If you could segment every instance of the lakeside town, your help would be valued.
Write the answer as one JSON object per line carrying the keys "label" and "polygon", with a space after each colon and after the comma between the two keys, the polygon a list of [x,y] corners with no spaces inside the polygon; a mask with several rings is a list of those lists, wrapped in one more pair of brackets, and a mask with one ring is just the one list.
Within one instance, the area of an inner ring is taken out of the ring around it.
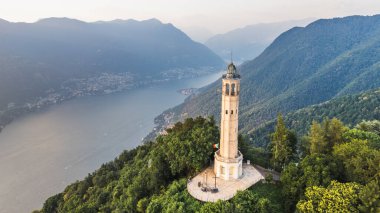
{"label": "lakeside town", "polygon": [[[88,78],[74,79],[63,82],[59,89],[50,89],[46,91],[44,96],[37,97],[26,103],[17,105],[16,103],[8,103],[5,109],[0,110],[0,132],[8,124],[21,115],[42,109],[55,104],[58,104],[71,99],[80,97],[96,95],[105,95],[124,91],[129,89],[141,87],[177,79],[182,79],[198,77],[202,75],[210,74],[216,70],[209,67],[205,67],[200,69],[194,69],[190,68],[182,69],[172,69],[160,73],[161,77],[157,78],[147,76],[143,79],[139,79],[131,73],[128,72],[124,73],[103,73],[99,75]],[[187,96],[195,92],[196,88],[184,88],[176,91]]]}

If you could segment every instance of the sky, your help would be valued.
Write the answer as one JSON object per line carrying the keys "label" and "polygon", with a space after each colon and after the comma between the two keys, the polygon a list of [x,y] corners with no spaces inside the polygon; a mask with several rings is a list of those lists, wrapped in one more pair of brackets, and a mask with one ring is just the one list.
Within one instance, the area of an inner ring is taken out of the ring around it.
{"label": "sky", "polygon": [[211,35],[226,32],[230,30],[252,24],[274,22],[303,19],[308,18],[326,18],[339,17],[353,15],[371,15],[380,13],[380,0],[0,0],[0,18],[14,22],[34,22],[42,18],[53,17],[68,17],[90,22],[101,20],[105,21],[116,19],[130,19],[143,20],[152,18],[156,18],[165,23],[171,23],[188,33]]}

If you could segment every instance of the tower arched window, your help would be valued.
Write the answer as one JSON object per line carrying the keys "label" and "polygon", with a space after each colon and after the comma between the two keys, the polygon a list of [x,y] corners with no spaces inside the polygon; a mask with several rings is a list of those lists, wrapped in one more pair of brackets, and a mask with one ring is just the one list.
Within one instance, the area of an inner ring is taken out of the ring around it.
{"label": "tower arched window", "polygon": [[230,93],[230,86],[227,82],[225,90],[225,95],[229,95]]}
{"label": "tower arched window", "polygon": [[236,86],[233,82],[233,84],[231,84],[231,95],[234,96],[236,92]]}

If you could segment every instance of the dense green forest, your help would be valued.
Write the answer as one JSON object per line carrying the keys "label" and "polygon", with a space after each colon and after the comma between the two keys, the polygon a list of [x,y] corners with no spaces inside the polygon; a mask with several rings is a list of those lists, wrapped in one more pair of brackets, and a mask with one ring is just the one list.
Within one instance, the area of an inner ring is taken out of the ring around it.
{"label": "dense green forest", "polygon": [[191,197],[186,189],[187,179],[209,165],[213,155],[213,144],[219,141],[219,131],[212,117],[207,119],[199,117],[186,119],[183,123],[178,123],[172,128],[167,130],[168,134],[160,136],[153,142],[147,143],[129,151],[125,151],[115,160],[106,164],[83,180],[70,185],[62,192],[46,200],[42,209],[36,212],[209,212],[292,212],[296,209],[300,212],[336,212],[375,212],[380,210],[380,190],[379,186],[380,172],[380,121],[361,122],[354,128],[350,129],[337,119],[325,119],[322,123],[313,122],[307,134],[302,139],[295,137],[294,133],[286,127],[280,115],[275,130],[272,134],[270,152],[265,154],[249,144],[245,137],[239,137],[239,147],[246,159],[250,159],[260,165],[264,162],[270,162],[272,168],[282,172],[280,182],[273,182],[270,177],[245,191],[238,192],[234,198],[228,201],[219,201],[215,203],[203,203]]}
{"label": "dense green forest", "polygon": [[[278,112],[287,113],[314,104],[318,104],[339,96],[361,92],[380,87],[380,68],[379,64],[380,58],[380,15],[373,16],[355,16],[340,18],[318,20],[305,27],[297,27],[283,33],[260,55],[254,59],[245,63],[238,67],[241,77],[240,110],[239,121],[240,129],[245,133],[274,118]],[[219,80],[187,99],[183,104],[165,112],[166,116],[171,114],[175,122],[187,117],[204,116],[214,115],[219,121],[220,113],[220,92],[221,84]]]}
{"label": "dense green forest", "polygon": [[272,153],[272,163],[278,170],[282,170],[281,179],[284,206],[286,212],[292,212],[295,208],[299,212],[380,212],[380,124],[378,120],[361,122],[351,130],[338,119],[325,119],[320,123],[313,121],[307,135],[300,140],[297,151],[293,152],[292,146],[294,139],[288,135],[290,131],[286,127],[280,114],[277,120],[276,131],[272,135],[271,149]]}
{"label": "dense green forest", "polygon": [[[335,98],[326,102],[320,104],[314,105],[295,111],[287,113],[284,117],[284,121],[289,128],[294,130],[299,136],[306,134],[309,126],[313,120],[321,122],[326,117],[332,118],[335,117],[343,121],[346,125],[353,126],[362,121],[363,120],[374,120],[372,119],[380,120],[380,89],[374,89],[374,90],[352,95],[347,95]],[[270,140],[269,134],[274,130],[275,120],[271,120],[263,124],[257,128],[250,131],[248,133],[252,143],[256,146],[265,147],[269,144]]]}
{"label": "dense green forest", "polygon": [[[208,164],[213,151],[212,144],[218,141],[219,134],[213,119],[196,118],[187,120],[183,123],[176,124],[173,128],[168,130],[168,135],[158,137],[155,142],[150,142],[129,151],[124,151],[118,158],[111,162],[104,164],[100,169],[89,175],[82,181],[77,182],[67,187],[63,192],[48,199],[45,203],[42,212],[128,212],[144,211],[148,208],[154,208],[149,205],[154,195],[160,195],[164,196],[165,190],[168,193],[178,187],[183,189],[183,183],[182,179],[190,176],[201,170],[204,166]],[[185,194],[180,197],[191,199],[189,195]]]}

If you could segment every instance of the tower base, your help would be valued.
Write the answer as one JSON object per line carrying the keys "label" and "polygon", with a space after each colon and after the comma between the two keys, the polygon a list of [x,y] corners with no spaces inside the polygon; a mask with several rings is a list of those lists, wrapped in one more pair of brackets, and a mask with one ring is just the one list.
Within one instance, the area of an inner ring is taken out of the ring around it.
{"label": "tower base", "polygon": [[241,177],[243,173],[242,165],[243,161],[243,155],[238,150],[238,156],[237,158],[229,159],[224,158],[220,156],[220,154],[219,149],[215,154],[214,168],[214,172],[216,175],[216,177],[224,179],[224,180],[237,179]]}
{"label": "tower base", "polygon": [[[215,174],[214,173],[214,167],[209,167],[188,181],[187,185],[187,189],[190,195],[199,200],[205,202],[216,202],[219,200],[228,200],[232,198],[236,195],[237,191],[242,191],[247,189],[261,180],[265,178],[265,173],[259,168],[255,166],[247,164],[243,164],[243,174],[240,178],[236,179],[225,180],[221,178],[214,178]],[[274,179],[279,179],[278,175],[273,174]],[[217,193],[212,189],[217,188]],[[205,178],[206,175],[209,178]],[[208,190],[202,190],[206,188]]]}

